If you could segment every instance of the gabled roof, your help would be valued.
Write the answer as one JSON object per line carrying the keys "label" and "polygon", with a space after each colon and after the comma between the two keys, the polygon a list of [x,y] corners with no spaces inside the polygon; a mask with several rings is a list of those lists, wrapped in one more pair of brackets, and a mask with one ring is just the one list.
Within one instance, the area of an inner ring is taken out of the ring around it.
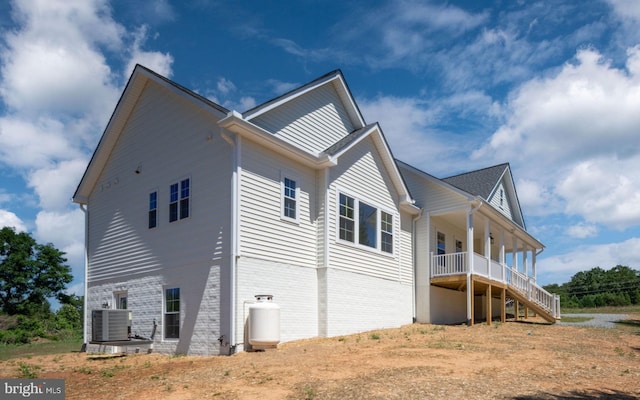
{"label": "gabled roof", "polygon": [[524,219],[518,198],[509,163],[501,164],[441,179],[446,183],[463,190],[473,195],[482,197],[486,202],[490,202],[502,183],[507,193],[507,197],[511,200],[511,209],[513,220],[522,227],[526,229]]}
{"label": "gabled roof", "polygon": [[223,118],[229,111],[225,108],[186,88],[164,77],[145,67],[137,64],[115,108],[78,186],[72,198],[75,203],[86,204],[89,196],[107,162],[112,151],[143,90],[149,82],[153,82],[169,90],[179,96],[187,99],[194,105],[203,109],[219,118]]}
{"label": "gabled roof", "polygon": [[474,171],[472,171],[449,177],[441,179],[444,181],[471,194],[479,196],[488,201],[500,182],[502,177],[509,168],[509,164],[506,163],[501,164]]}
{"label": "gabled roof", "polygon": [[335,89],[343,102],[347,107],[347,113],[357,129],[365,126],[365,121],[342,74],[341,70],[337,69],[326,74],[310,82],[244,112],[242,115],[245,120],[251,120],[269,111],[295,99],[321,86],[328,84],[333,84]]}

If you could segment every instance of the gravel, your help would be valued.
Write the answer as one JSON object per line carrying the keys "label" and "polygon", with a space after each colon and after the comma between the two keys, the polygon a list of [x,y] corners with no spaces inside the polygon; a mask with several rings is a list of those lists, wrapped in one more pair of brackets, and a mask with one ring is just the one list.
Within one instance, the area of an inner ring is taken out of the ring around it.
{"label": "gravel", "polygon": [[629,317],[627,314],[562,314],[562,317],[588,317],[593,319],[582,322],[563,322],[562,320],[558,323],[559,325],[576,326],[585,326],[598,327],[611,328],[615,327],[615,322],[626,319]]}

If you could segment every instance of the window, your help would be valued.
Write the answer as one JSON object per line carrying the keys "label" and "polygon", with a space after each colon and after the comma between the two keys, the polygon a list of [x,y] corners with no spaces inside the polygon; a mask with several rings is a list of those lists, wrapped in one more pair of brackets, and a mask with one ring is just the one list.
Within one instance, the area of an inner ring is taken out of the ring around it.
{"label": "window", "polygon": [[500,208],[503,208],[504,202],[504,190],[502,189],[500,189]]}
{"label": "window", "polygon": [[170,185],[169,221],[174,222],[180,219],[184,219],[189,217],[190,191],[190,179],[185,179],[177,183]]}
{"label": "window", "polygon": [[441,255],[446,254],[446,247],[445,243],[446,239],[445,234],[441,232],[437,232],[437,255]]}
{"label": "window", "polygon": [[389,253],[393,253],[393,217],[391,214],[381,211],[381,251]]}
{"label": "window", "polygon": [[164,337],[167,339],[175,339],[179,338],[180,318],[180,288],[167,288],[165,291],[165,301],[164,330]]}
{"label": "window", "polygon": [[354,242],[354,199],[343,194],[340,194],[340,201],[339,212],[340,216],[339,221],[339,238],[350,242]]}
{"label": "window", "polygon": [[339,239],[345,241],[379,250],[386,253],[393,254],[393,215],[364,202],[349,196],[341,193],[339,196],[339,222],[338,233]]}
{"label": "window", "polygon": [[149,201],[148,222],[148,228],[151,229],[156,227],[157,225],[157,191],[155,191],[149,194]]}
{"label": "window", "polygon": [[363,202],[359,202],[359,243],[376,249],[377,225],[377,209]]}
{"label": "window", "polygon": [[283,187],[282,200],[283,198],[282,207],[282,217],[298,221],[298,195],[299,191],[295,180],[285,177],[282,183]]}
{"label": "window", "polygon": [[463,241],[457,240],[455,242],[456,250],[454,250],[458,253],[463,251],[463,247],[462,242]]}

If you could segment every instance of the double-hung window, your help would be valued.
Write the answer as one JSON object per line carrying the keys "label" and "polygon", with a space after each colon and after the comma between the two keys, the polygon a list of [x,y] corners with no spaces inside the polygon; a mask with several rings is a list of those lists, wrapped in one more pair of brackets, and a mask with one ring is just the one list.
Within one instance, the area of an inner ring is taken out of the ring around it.
{"label": "double-hung window", "polygon": [[164,339],[179,339],[180,317],[180,288],[165,288],[165,304],[164,327]]}
{"label": "double-hung window", "polygon": [[284,177],[281,184],[282,186],[282,217],[297,222],[299,217],[299,188],[296,180],[289,177]]}
{"label": "double-hung window", "polygon": [[378,250],[382,252],[392,254],[393,252],[393,214],[383,211],[378,208],[356,198],[342,193],[339,194],[339,219],[338,236],[340,240],[349,242]]}
{"label": "double-hung window", "polygon": [[169,222],[174,222],[180,219],[188,218],[190,213],[190,179],[185,179],[171,185],[170,186]]}
{"label": "double-hung window", "polygon": [[157,213],[158,209],[157,200],[157,194],[158,196],[157,190],[149,194],[149,200],[148,223],[148,228],[151,229],[157,227],[157,220],[158,216]]}

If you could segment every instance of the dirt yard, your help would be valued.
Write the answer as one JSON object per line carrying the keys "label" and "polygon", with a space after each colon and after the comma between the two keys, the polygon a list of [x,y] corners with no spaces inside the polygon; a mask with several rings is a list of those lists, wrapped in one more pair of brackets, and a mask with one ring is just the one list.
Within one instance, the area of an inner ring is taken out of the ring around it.
{"label": "dirt yard", "polygon": [[382,330],[334,338],[305,340],[281,344],[278,350],[239,354],[229,357],[164,356],[156,354],[131,354],[124,356],[78,353],[8,360],[0,363],[0,377],[24,377],[26,372],[36,373],[39,378],[65,378],[67,399],[154,399],[443,399],[640,399],[640,314],[634,314],[625,324],[612,329],[570,326],[549,325],[532,321],[483,324],[472,327],[461,326],[409,325],[398,329]]}

